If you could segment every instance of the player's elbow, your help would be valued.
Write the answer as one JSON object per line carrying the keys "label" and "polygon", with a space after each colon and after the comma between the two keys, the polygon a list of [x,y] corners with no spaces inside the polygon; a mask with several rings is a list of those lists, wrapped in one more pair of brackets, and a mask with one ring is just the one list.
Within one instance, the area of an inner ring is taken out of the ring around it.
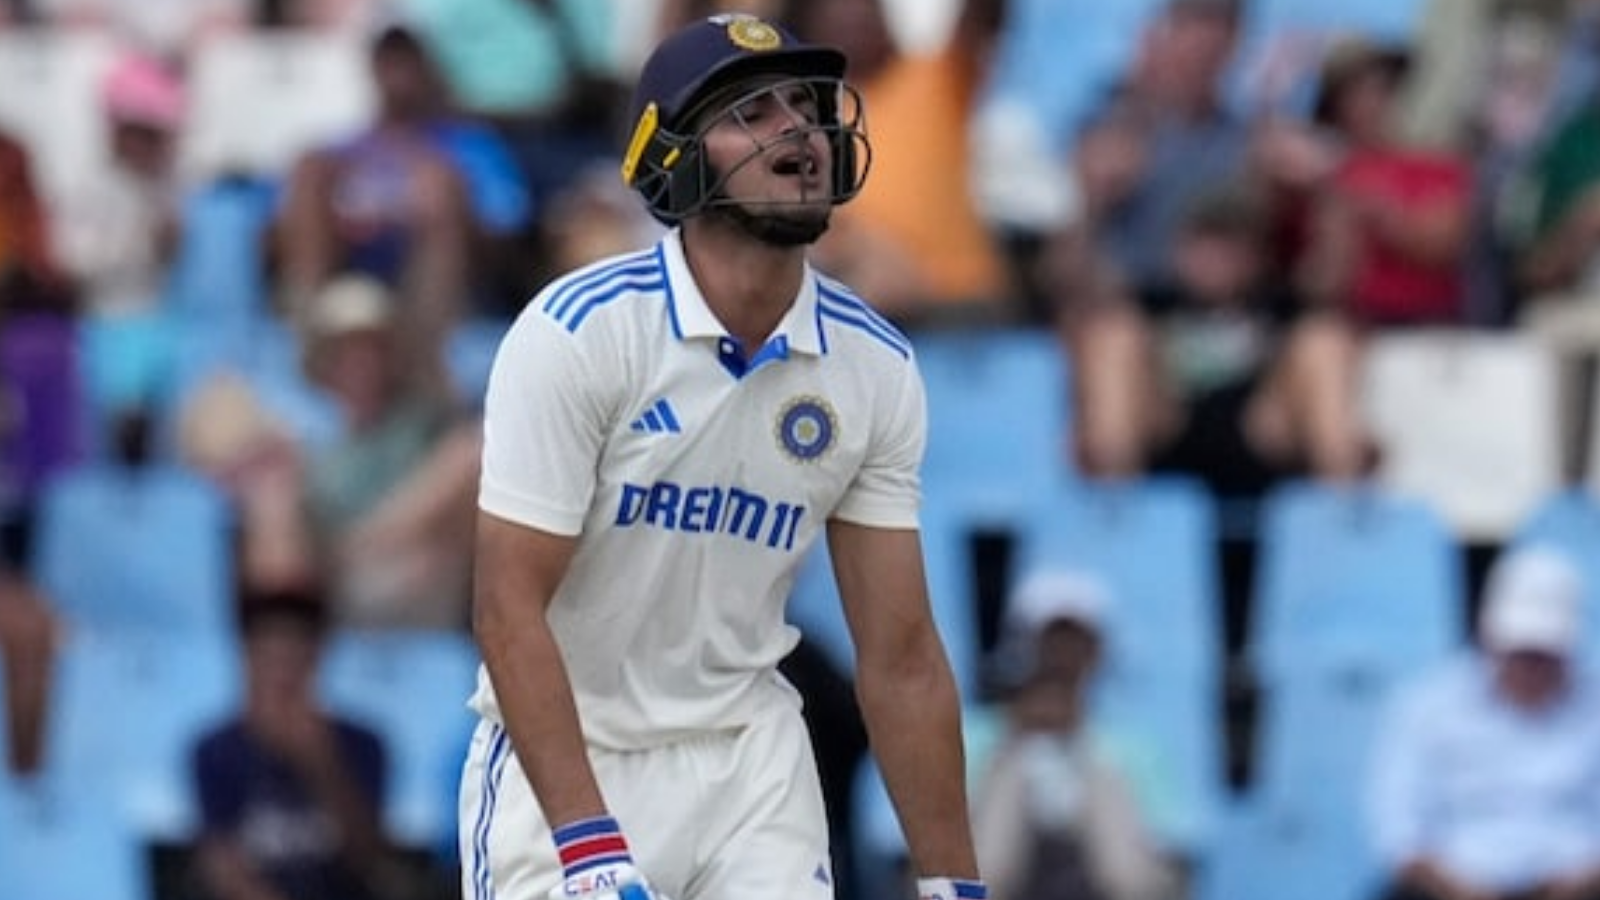
{"label": "player's elbow", "polygon": [[935,630],[931,627],[923,629],[881,652],[858,654],[857,680],[863,706],[868,708],[879,705],[892,706],[906,703],[919,704],[955,698],[956,684],[943,645]]}

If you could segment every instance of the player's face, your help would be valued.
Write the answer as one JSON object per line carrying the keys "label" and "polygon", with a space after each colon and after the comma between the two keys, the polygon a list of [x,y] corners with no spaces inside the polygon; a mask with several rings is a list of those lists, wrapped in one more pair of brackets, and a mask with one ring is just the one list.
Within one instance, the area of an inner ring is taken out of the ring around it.
{"label": "player's face", "polygon": [[789,79],[747,84],[706,127],[702,137],[710,167],[724,179],[719,194],[748,211],[825,220],[833,204],[832,150],[823,121],[817,83]]}

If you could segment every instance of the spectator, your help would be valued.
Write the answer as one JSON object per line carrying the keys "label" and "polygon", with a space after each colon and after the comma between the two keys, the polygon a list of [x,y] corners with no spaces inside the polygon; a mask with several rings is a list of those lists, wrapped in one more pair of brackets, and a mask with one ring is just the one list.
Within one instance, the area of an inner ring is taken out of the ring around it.
{"label": "spectator", "polygon": [[797,34],[845,49],[853,79],[871,113],[872,175],[858,197],[835,213],[835,225],[818,244],[819,265],[856,285],[880,311],[911,326],[951,320],[995,320],[1011,316],[1012,289],[1001,248],[978,210],[972,181],[969,146],[976,96],[985,78],[989,47],[1004,15],[1005,0],[962,0],[950,37],[934,51],[905,52],[896,43],[883,0],[814,0],[792,4],[788,19]]}
{"label": "spectator", "polygon": [[1574,104],[1594,91],[1600,74],[1600,47],[1596,43],[1596,29],[1600,24],[1600,4],[1585,0],[1425,0],[1416,32],[1416,65],[1401,93],[1401,125],[1408,140],[1426,146],[1458,149],[1472,146],[1481,139],[1483,101],[1510,88],[1514,90],[1527,85],[1508,84],[1504,74],[1495,71],[1507,39],[1520,42],[1529,31],[1539,33],[1540,65],[1550,67],[1550,84],[1542,86],[1520,113],[1546,126],[1571,114]]}
{"label": "spectator", "polygon": [[465,627],[479,451],[479,422],[411,382],[397,347],[397,327],[391,294],[377,281],[359,276],[340,276],[318,296],[306,335],[305,364],[308,377],[331,397],[346,424],[343,434],[329,445],[311,449],[306,458],[304,497],[313,543],[323,557],[317,564],[330,587],[330,604],[340,623],[445,628]]}
{"label": "spectator", "polygon": [[239,611],[246,686],[243,707],[235,717],[202,736],[195,746],[191,768],[201,816],[196,862],[198,880],[208,900],[384,900],[397,896],[392,854],[380,825],[388,765],[385,746],[374,732],[320,708],[315,690],[326,613],[320,598],[300,593],[246,597]]}
{"label": "spectator", "polygon": [[448,114],[448,98],[434,63],[414,33],[400,25],[387,28],[371,43],[371,69],[378,96],[376,120],[354,139],[308,152],[292,168],[275,234],[284,311],[301,328],[314,312],[310,307],[322,288],[340,271],[360,271],[395,289],[410,368],[431,374],[442,387],[442,340],[470,309],[468,267],[476,233],[468,183],[436,129]]}
{"label": "spectator", "polygon": [[0,525],[7,529],[7,548],[14,547],[10,535],[26,536],[37,489],[60,467],[76,462],[82,449],[78,415],[82,410],[78,379],[77,328],[71,314],[71,297],[55,265],[45,206],[34,180],[28,152],[22,144],[0,130]]}
{"label": "spectator", "polygon": [[18,561],[9,558],[0,565],[0,662],[3,666],[5,730],[7,736],[6,767],[13,776],[26,777],[39,771],[44,763],[54,664],[60,625],[48,601],[23,575]]}
{"label": "spectator", "polygon": [[506,140],[530,187],[535,207],[542,210],[551,197],[596,158],[619,158],[618,139],[629,125],[618,117],[626,105],[626,93],[617,77],[620,55],[615,39],[617,20],[634,13],[633,4],[606,0],[399,0],[398,7],[407,14],[438,59],[441,70],[464,111],[493,125]]}
{"label": "spectator", "polygon": [[62,260],[69,275],[77,282],[85,314],[96,317],[147,314],[159,309],[164,300],[167,274],[180,232],[180,187],[176,164],[178,143],[185,116],[185,88],[176,73],[156,57],[128,52],[112,65],[101,84],[100,101],[109,132],[109,166],[83,176],[62,201],[56,222]]}
{"label": "spectator", "polygon": [[975,782],[974,827],[981,865],[995,900],[1158,900],[1181,895],[1180,871],[1157,845],[1129,773],[1091,717],[1089,696],[1105,650],[1104,628],[1111,599],[1104,583],[1089,574],[1070,570],[1041,570],[1024,578],[1006,608],[1010,691],[1002,698],[1003,733],[986,760],[974,760],[983,774]]}
{"label": "spectator", "polygon": [[1600,135],[1600,102],[1592,97],[1566,117],[1533,160],[1526,175],[1528,194],[1537,202],[1520,255],[1521,286],[1531,300],[1550,295],[1583,293],[1597,286],[1596,265],[1600,248],[1600,166],[1591,150]]}
{"label": "spectator", "polygon": [[1358,350],[1353,333],[1336,312],[1298,310],[1294,298],[1274,292],[1266,279],[1266,228],[1259,200],[1240,188],[1203,196],[1186,214],[1170,249],[1169,279],[1135,294],[1113,291],[1107,297],[1083,299],[1063,320],[1070,355],[1077,361],[1077,451],[1081,470],[1093,478],[1126,478],[1151,470],[1181,473],[1202,479],[1223,499],[1253,500],[1284,478],[1310,475],[1343,481],[1361,474],[1364,440],[1356,399]]}
{"label": "spectator", "polygon": [[209,378],[184,399],[178,418],[179,451],[184,461],[213,481],[230,499],[236,515],[238,578],[243,590],[254,594],[304,589],[315,580],[314,555],[303,493],[305,459],[302,438],[267,410],[253,386],[238,372],[226,371]]}
{"label": "spectator", "polygon": [[1360,324],[1371,327],[1463,324],[1467,317],[1464,303],[1474,185],[1470,160],[1459,153],[1406,146],[1395,126],[1397,92],[1410,60],[1406,51],[1348,38],[1329,49],[1320,77],[1312,117],[1329,132],[1339,146],[1340,162],[1312,201],[1307,226],[1308,243],[1299,269],[1300,287],[1307,300],[1346,311]]}
{"label": "spectator", "polygon": [[21,292],[31,292],[54,281],[56,267],[46,206],[39,189],[28,150],[19,139],[0,130],[0,290],[7,310],[15,306]]}
{"label": "spectator", "polygon": [[1392,882],[1384,896],[1392,900],[1591,900],[1600,896],[1600,694],[1586,672],[1581,644],[1583,583],[1573,560],[1545,547],[1506,550],[1487,576],[1479,625],[1480,651],[1426,675],[1399,692],[1376,746],[1370,792],[1372,836]]}
{"label": "spectator", "polygon": [[1235,56],[1243,8],[1242,0],[1170,0],[1148,24],[1127,75],[1090,116],[1072,151],[1089,237],[1120,278],[1140,290],[1165,279],[1170,258],[1167,253],[1185,210],[1207,189],[1237,180],[1245,170],[1250,133],[1247,123],[1228,108],[1222,94],[1222,78]]}
{"label": "spectator", "polygon": [[250,10],[249,18],[258,29],[304,29],[319,33],[343,35],[356,39],[371,33],[379,18],[385,14],[386,4],[373,3],[369,0],[247,0]]}

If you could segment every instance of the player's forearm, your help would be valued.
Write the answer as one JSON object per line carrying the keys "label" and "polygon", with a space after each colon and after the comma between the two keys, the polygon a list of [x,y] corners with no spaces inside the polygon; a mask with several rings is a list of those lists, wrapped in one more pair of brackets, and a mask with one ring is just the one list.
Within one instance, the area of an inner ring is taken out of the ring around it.
{"label": "player's forearm", "polygon": [[519,762],[549,822],[555,826],[603,812],[603,802],[589,763],[569,679],[545,615],[565,572],[576,543],[572,539],[522,527],[487,514],[480,514],[476,540],[475,590],[472,622],[474,634]]}
{"label": "player's forearm", "polygon": [[503,718],[520,763],[548,821],[556,825],[605,813],[605,805],[589,762],[569,679],[550,631],[540,616],[535,622],[499,622],[492,616],[477,625],[480,646]]}
{"label": "player's forearm", "polygon": [[903,828],[914,866],[919,874],[969,878],[978,877],[967,800],[959,699],[956,685],[936,635],[931,635],[897,665],[880,669],[864,668],[858,673],[858,688],[865,721],[876,759]]}

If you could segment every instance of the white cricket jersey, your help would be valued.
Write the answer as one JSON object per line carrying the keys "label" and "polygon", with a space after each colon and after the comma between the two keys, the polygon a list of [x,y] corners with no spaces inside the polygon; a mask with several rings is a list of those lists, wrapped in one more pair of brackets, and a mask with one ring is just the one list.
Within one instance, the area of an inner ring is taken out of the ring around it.
{"label": "white cricket jersey", "polygon": [[[775,667],[799,639],[783,612],[799,562],[830,517],[884,528],[915,528],[926,423],[924,391],[907,338],[843,286],[808,268],[793,306],[765,345],[746,360],[708,308],[685,263],[679,231],[673,230],[651,249],[602,261],[554,281],[537,295],[513,323],[496,357],[487,391],[480,508],[495,516],[558,534],[580,536],[579,548],[548,614],[572,681],[587,738],[597,746],[626,749],[656,745],[703,731],[740,726],[764,703],[795,701]],[[486,674],[481,670],[473,707],[494,720],[500,718]]]}

